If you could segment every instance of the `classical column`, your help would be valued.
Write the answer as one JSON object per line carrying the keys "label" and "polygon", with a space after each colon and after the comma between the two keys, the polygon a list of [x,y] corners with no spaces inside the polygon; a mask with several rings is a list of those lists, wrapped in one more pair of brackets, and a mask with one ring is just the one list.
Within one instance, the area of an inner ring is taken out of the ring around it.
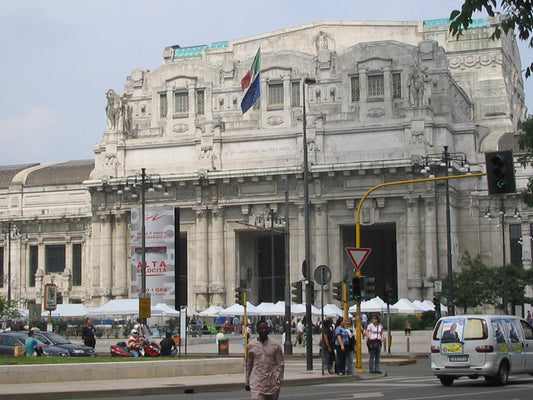
{"label": "classical column", "polygon": [[316,259],[315,264],[311,266],[312,275],[317,265],[328,265],[329,261],[328,244],[329,246],[328,229],[328,216],[327,203],[322,203],[315,206],[316,213],[315,214],[315,244],[314,248],[316,249],[315,255]]}
{"label": "classical column", "polygon": [[419,207],[418,198],[408,198],[407,201],[406,236],[405,236],[407,272],[407,289],[418,288],[421,286],[421,280],[420,249],[421,249],[419,223]]}
{"label": "classical column", "polygon": [[224,224],[223,207],[215,207],[212,211],[212,229],[210,237],[211,249],[211,258],[209,275],[210,279],[209,283],[210,293],[212,293],[211,304],[224,304],[224,298],[225,286],[224,282],[225,278],[225,265],[224,242]]}
{"label": "classical column", "polygon": [[128,276],[130,275],[131,267],[128,256],[128,235],[127,226],[125,220],[126,214],[122,212],[115,216],[115,224],[113,234],[113,283],[112,292],[113,296],[120,296],[124,298],[128,297],[129,290],[128,285]]}
{"label": "classical column", "polygon": [[102,214],[100,217],[100,266],[101,270],[100,279],[100,295],[104,297],[108,300],[111,293],[112,281],[112,233],[111,214]]}
{"label": "classical column", "polygon": [[[435,199],[431,198],[424,199],[424,205],[425,211],[424,215],[425,233],[424,231],[425,239],[425,281],[428,281],[432,277],[437,277],[437,262],[438,264],[437,256],[438,246],[436,238],[435,202]],[[432,291],[429,295],[433,295]]]}
{"label": "classical column", "polygon": [[208,255],[208,238],[207,209],[196,209],[196,220],[195,245],[195,271],[196,275],[195,284],[193,291],[196,297],[195,302],[195,308],[199,310],[205,309],[209,306],[207,293],[209,280]]}

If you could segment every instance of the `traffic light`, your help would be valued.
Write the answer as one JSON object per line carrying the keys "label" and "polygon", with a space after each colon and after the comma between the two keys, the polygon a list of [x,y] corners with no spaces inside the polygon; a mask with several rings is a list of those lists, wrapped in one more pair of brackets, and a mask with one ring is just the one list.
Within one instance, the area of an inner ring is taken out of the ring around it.
{"label": "traffic light", "polygon": [[244,304],[243,293],[243,289],[240,287],[239,287],[235,289],[235,302],[242,305]]}
{"label": "traffic light", "polygon": [[441,305],[439,300],[438,297],[434,297],[433,299],[433,303],[435,308],[435,311],[437,318],[440,318]]}
{"label": "traffic light", "polygon": [[374,277],[365,277],[364,280],[364,294],[366,299],[370,299],[375,297],[376,295],[376,278]]}
{"label": "traffic light", "polygon": [[343,282],[335,282],[337,283],[333,283],[333,298],[338,301],[342,303],[344,302],[343,293]]}
{"label": "traffic light", "polygon": [[348,282],[347,285],[347,299],[349,300],[353,300],[355,299],[354,294],[354,288],[353,279],[352,282]]}
{"label": "traffic light", "polygon": [[294,288],[291,292],[293,296],[292,298],[292,302],[297,304],[301,304],[303,299],[302,281],[298,281],[293,283],[290,285]]}
{"label": "traffic light", "polygon": [[357,301],[361,301],[363,293],[362,292],[363,288],[362,281],[361,283],[362,279],[361,277],[354,277],[352,280],[352,288],[353,286],[352,295],[352,299]]}
{"label": "traffic light", "polygon": [[306,291],[307,290],[309,291],[309,295],[308,299],[310,304],[313,304],[315,299],[314,282],[310,281],[307,285]]}
{"label": "traffic light", "polygon": [[391,304],[393,303],[392,296],[392,292],[391,288],[387,284],[384,289],[383,294],[383,299],[387,304]]}
{"label": "traffic light", "polygon": [[494,152],[490,152],[485,154],[488,189],[489,194],[495,194],[516,193],[516,186],[514,168],[514,163],[512,151],[498,151]]}

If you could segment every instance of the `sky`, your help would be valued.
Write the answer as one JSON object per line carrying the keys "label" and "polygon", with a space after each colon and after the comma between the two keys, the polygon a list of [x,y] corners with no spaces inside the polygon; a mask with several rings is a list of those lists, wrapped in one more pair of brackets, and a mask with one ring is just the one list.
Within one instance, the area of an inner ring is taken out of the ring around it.
{"label": "sky", "polygon": [[[388,20],[419,21],[429,19],[447,18],[452,10],[460,7],[464,0],[384,0],[373,2],[358,0],[271,0],[267,2],[221,0],[104,0],[0,0],[0,135],[3,149],[0,153],[0,165],[57,162],[94,158],[93,147],[101,140],[107,127],[105,115],[106,91],[110,88],[121,94],[127,77],[136,68],[154,69],[163,63],[163,51],[165,47],[177,44],[183,47],[208,44],[219,41],[232,40],[308,23],[324,20]],[[528,109],[533,113],[533,77],[525,81]],[[533,50],[521,43],[522,65],[528,65],[533,59]]]}

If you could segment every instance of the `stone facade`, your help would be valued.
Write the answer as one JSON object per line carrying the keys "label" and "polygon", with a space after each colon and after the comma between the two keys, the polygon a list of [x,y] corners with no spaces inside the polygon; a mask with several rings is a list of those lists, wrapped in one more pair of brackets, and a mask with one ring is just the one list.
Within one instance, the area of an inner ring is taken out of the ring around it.
{"label": "stone facade", "polygon": [[[274,301],[284,298],[285,264],[290,265],[290,281],[303,279],[301,265],[304,258],[303,116],[302,97],[305,91],[307,147],[310,172],[311,266],[329,265],[333,281],[348,279],[354,271],[343,248],[354,245],[356,210],[364,193],[378,184],[422,178],[422,167],[441,158],[445,147],[451,156],[450,174],[459,172],[467,160],[470,172],[484,171],[484,152],[499,149],[500,138],[515,131],[525,117],[524,94],[518,50],[512,35],[489,42],[491,20],[482,20],[459,41],[450,37],[445,21],[405,22],[323,21],[241,39],[192,48],[168,47],[163,51],[164,64],[153,70],[135,69],[127,79],[122,95],[108,90],[106,111],[109,128],[96,146],[94,168],[85,183],[83,210],[82,282],[79,287],[68,286],[71,300],[97,306],[112,298],[130,297],[129,224],[131,209],[139,206],[139,200],[124,191],[144,167],[152,183],[164,187],[146,194],[145,205],[170,205],[179,209],[183,259],[179,262],[185,274],[181,302],[200,311],[212,304],[227,305],[234,303],[234,287],[250,276],[251,302]],[[447,271],[445,186],[441,181],[391,186],[374,192],[361,206],[362,244],[374,249],[362,272],[377,279],[379,291],[387,281],[399,297],[425,299],[433,296],[432,278],[445,278]],[[461,268],[461,253],[481,254],[487,265],[501,265],[501,232],[484,214],[499,207],[499,200],[488,196],[484,177],[449,180],[451,254],[453,270]],[[261,98],[244,116],[239,108],[243,95],[239,82],[249,68],[257,49],[261,47]],[[531,237],[531,217],[515,195],[504,198],[507,209],[521,209],[520,240]],[[26,203],[8,208],[6,202],[1,217],[15,220],[29,213]],[[520,249],[522,263],[531,266],[531,247],[525,245]],[[505,220],[507,252],[513,251],[509,226],[511,220]],[[73,218],[76,213],[68,209],[64,217],[54,213],[54,224],[61,227],[61,218]],[[289,253],[285,253],[282,233],[290,233]],[[527,175],[519,171],[518,185],[523,187]],[[28,291],[23,296],[34,301],[39,292]],[[331,302],[330,287],[325,284],[325,301]],[[13,198],[11,185],[0,199]],[[22,256],[15,268],[28,268]],[[317,80],[313,85],[302,84],[308,76]],[[432,173],[444,175],[438,162]],[[71,184],[64,187],[73,194],[77,187]],[[286,191],[289,220],[285,219]],[[23,185],[22,199],[30,195]]]}

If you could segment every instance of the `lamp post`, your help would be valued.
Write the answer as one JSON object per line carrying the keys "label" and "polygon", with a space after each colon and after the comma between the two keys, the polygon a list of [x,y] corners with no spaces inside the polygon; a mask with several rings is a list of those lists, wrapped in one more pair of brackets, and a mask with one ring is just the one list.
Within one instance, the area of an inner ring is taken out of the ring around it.
{"label": "lamp post", "polygon": [[307,346],[306,350],[307,370],[313,370],[312,326],[311,313],[311,301],[312,297],[311,290],[314,290],[311,284],[311,262],[310,239],[310,222],[309,199],[309,181],[307,138],[306,127],[307,123],[306,116],[306,101],[305,99],[306,85],[315,84],[316,80],[312,78],[304,78],[303,85],[303,135],[302,139],[303,143],[303,173],[304,195],[304,223],[305,269],[305,277],[307,281],[306,288],[306,336]]}
{"label": "lamp post", "polygon": [[[117,190],[117,194],[123,195],[124,191],[130,191],[129,182],[133,181],[132,185],[134,189],[139,188],[140,193],[141,211],[141,288],[139,298],[144,297],[147,292],[146,277],[146,219],[145,215],[146,199],[146,192],[147,190],[151,192],[155,191],[154,184],[157,177],[158,181],[155,185],[157,189],[161,189],[164,187],[161,181],[161,177],[157,174],[151,175],[146,175],[146,168],[141,168],[141,172],[126,178],[126,185],[123,190],[121,189]],[[135,189],[131,196],[132,199],[136,199],[138,196]],[[169,194],[165,186],[164,196],[168,196]],[[143,323],[146,323],[145,318],[143,318]],[[147,189],[147,183],[149,187]]]}
{"label": "lamp post", "polygon": [[502,248],[502,255],[503,259],[502,270],[503,290],[502,303],[504,314],[507,315],[508,313],[508,309],[507,298],[508,300],[507,292],[507,288],[506,265],[506,257],[505,234],[505,230],[504,226],[505,222],[505,212],[504,199],[502,196],[500,199],[500,210],[499,210],[501,230]]}
{"label": "lamp post", "polygon": [[[451,247],[451,223],[450,200],[449,179],[445,179],[445,196],[446,218],[446,235],[448,287],[448,300],[447,298],[448,315],[452,316],[455,315],[453,281],[453,271]],[[445,168],[445,175],[447,178],[452,170],[452,162],[461,163],[461,170],[469,171],[469,167],[466,155],[465,153],[450,153],[448,150],[448,146],[443,146],[444,149],[442,153],[428,154],[425,158],[425,164],[422,173],[428,173],[431,163],[436,163],[440,166]]]}
{"label": "lamp post", "polygon": [[288,177],[285,182],[285,229],[284,233],[285,261],[285,288],[284,292],[285,308],[285,326],[284,333],[285,331],[284,354],[289,355],[293,354],[291,335],[291,299],[290,262],[289,260],[290,250],[289,215],[289,188]]}
{"label": "lamp post", "polygon": [[272,209],[271,208],[268,214],[270,221],[271,225],[270,228],[271,250],[271,300],[273,304],[275,301],[275,263],[274,256],[275,258],[274,243],[274,210]]}

